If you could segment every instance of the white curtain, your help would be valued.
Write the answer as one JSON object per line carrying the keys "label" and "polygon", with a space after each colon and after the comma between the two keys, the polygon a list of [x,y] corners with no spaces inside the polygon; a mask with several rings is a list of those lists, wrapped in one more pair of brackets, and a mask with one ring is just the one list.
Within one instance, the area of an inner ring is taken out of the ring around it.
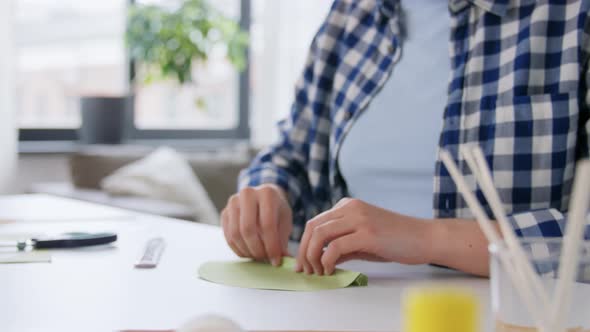
{"label": "white curtain", "polygon": [[11,183],[15,169],[17,150],[16,148],[17,132],[14,113],[15,105],[15,84],[14,76],[15,70],[13,33],[14,29],[13,22],[14,0],[0,0],[0,193],[9,192]]}
{"label": "white curtain", "polygon": [[333,0],[306,0],[288,1],[266,0],[253,0],[252,53],[253,57],[252,61],[253,79],[251,117],[252,141],[255,146],[264,146],[274,141],[277,136],[276,122],[288,113],[293,100],[295,83],[302,71],[311,41],[327,14]]}

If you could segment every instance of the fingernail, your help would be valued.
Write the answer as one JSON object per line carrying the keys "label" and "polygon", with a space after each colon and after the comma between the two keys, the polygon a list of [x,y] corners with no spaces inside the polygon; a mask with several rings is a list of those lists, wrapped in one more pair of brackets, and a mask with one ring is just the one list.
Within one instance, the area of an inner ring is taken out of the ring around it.
{"label": "fingernail", "polygon": [[280,264],[279,260],[275,258],[271,260],[272,265],[276,267],[278,267]]}

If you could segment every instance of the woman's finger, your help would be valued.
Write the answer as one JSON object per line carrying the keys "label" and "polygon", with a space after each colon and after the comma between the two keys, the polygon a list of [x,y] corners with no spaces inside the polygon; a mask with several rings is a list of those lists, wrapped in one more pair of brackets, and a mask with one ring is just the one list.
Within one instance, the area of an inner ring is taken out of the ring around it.
{"label": "woman's finger", "polygon": [[347,197],[341,199],[334,205],[333,209],[339,208],[349,203],[349,202],[354,200],[354,199]]}
{"label": "woman's finger", "polygon": [[314,228],[328,221],[341,218],[344,214],[343,207],[352,199],[348,198],[343,198],[331,209],[320,214],[307,222],[305,228],[304,233],[300,242],[295,271],[300,272],[304,271],[310,275],[313,271],[313,266],[308,261],[306,257],[306,253],[308,250],[308,243]]}
{"label": "woman's finger", "polygon": [[248,248],[241,234],[240,229],[240,216],[239,199],[237,195],[234,195],[230,200],[227,211],[228,221],[227,221],[230,240],[239,250],[242,254],[242,257],[253,257]]}
{"label": "woman's finger", "polygon": [[297,259],[296,270],[298,272],[304,271],[309,274],[313,273],[313,267],[307,260],[306,255],[308,248],[309,241],[314,228],[328,221],[342,218],[343,213],[344,212],[337,208],[334,208],[323,213],[308,221],[305,227],[304,233],[301,240]]}
{"label": "woman's finger", "polygon": [[289,256],[290,258],[291,254],[289,251],[288,244],[287,245],[283,245],[282,250],[282,254],[283,258],[285,256]]}
{"label": "woman's finger", "polygon": [[338,238],[354,232],[354,224],[350,218],[344,218],[328,221],[314,228],[310,238],[306,255],[307,260],[312,266],[316,275],[323,275],[325,271],[321,261],[321,258],[324,251],[324,247],[330,242]]}
{"label": "woman's finger", "polygon": [[239,248],[235,243],[233,239],[231,238],[230,233],[228,219],[229,221],[228,210],[227,208],[222,211],[221,216],[221,223],[225,239],[228,244],[232,250],[235,254],[241,257],[245,257],[245,255]]}
{"label": "woman's finger", "polygon": [[277,200],[276,193],[269,188],[268,190],[261,190],[258,195],[258,206],[259,224],[261,232],[261,236],[266,254],[266,256],[275,267],[281,264],[282,255],[281,240],[279,234],[279,224],[278,220],[279,216],[279,203]]}
{"label": "woman's finger", "polygon": [[337,262],[342,261],[341,258],[352,254],[362,252],[367,244],[368,239],[359,232],[355,232],[336,239],[330,243],[324,252],[321,259],[322,264],[327,275],[333,274]]}
{"label": "woman's finger", "polygon": [[253,258],[261,261],[267,259],[263,244],[259,234],[260,233],[258,221],[258,202],[256,196],[255,189],[251,188],[246,188],[241,191],[239,196],[240,210],[240,230],[241,236]]}

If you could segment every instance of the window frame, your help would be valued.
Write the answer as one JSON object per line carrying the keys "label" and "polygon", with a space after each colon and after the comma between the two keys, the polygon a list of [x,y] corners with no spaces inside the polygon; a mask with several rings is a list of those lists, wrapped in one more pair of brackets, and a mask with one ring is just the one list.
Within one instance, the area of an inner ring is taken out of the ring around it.
{"label": "window frame", "polygon": [[[134,121],[135,117],[134,110],[130,112],[126,120],[126,134],[125,139],[133,141],[152,140],[185,140],[194,139],[213,140],[217,139],[238,140],[248,141],[250,138],[250,128],[249,124],[250,108],[250,45],[246,49],[246,66],[243,71],[238,74],[238,122],[236,128],[226,129],[142,129],[137,128]],[[65,129],[41,128],[18,128],[20,142],[61,141],[78,141],[78,129],[71,128]],[[240,16],[239,25],[246,31],[250,31],[251,19],[251,0],[240,0]],[[127,53],[128,77],[128,81],[131,85],[135,76],[135,63],[131,60]],[[129,5],[135,3],[135,0],[128,0]]]}

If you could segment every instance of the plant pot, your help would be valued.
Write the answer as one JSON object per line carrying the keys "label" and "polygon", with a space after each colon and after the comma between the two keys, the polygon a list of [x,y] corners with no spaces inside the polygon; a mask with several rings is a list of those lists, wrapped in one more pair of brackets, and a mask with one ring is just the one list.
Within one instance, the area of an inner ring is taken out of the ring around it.
{"label": "plant pot", "polygon": [[133,109],[133,96],[84,96],[80,98],[80,106],[82,123],[79,132],[79,139],[82,144],[121,144],[125,137],[127,125],[127,120]]}

